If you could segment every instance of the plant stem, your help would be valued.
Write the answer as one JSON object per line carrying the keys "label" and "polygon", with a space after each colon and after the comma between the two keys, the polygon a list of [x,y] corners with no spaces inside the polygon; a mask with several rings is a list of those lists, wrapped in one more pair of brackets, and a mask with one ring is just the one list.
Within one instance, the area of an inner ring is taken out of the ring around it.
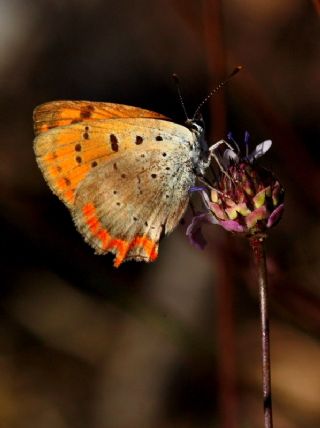
{"label": "plant stem", "polygon": [[217,305],[217,324],[218,332],[217,336],[218,344],[218,351],[217,356],[219,393],[218,397],[219,411],[219,428],[237,428],[240,426],[238,409],[238,394],[236,378],[236,355],[235,326],[233,277],[230,244],[230,237],[226,234],[223,236],[216,255],[217,265],[217,272],[219,280],[219,285],[216,289]]}
{"label": "plant stem", "polygon": [[271,380],[270,349],[269,319],[268,306],[267,281],[266,258],[264,246],[264,237],[258,236],[250,238],[250,244],[252,248],[257,269],[259,289],[260,303],[261,327],[262,351],[262,367],[263,389],[264,422],[264,428],[273,428],[272,407]]}

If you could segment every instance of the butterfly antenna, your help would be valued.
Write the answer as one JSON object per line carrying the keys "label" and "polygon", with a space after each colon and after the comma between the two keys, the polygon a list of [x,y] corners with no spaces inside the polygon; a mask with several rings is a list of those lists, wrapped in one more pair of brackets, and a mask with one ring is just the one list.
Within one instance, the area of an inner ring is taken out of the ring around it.
{"label": "butterfly antenna", "polygon": [[219,83],[203,100],[198,106],[193,116],[193,121],[197,116],[197,115],[203,106],[211,97],[213,95],[217,92],[231,79],[243,68],[240,64],[239,66],[235,67],[233,71],[228,75],[226,79]]}
{"label": "butterfly antenna", "polygon": [[183,99],[181,90],[180,83],[178,75],[174,73],[173,75],[172,73],[172,77],[177,89],[179,98],[182,108],[187,120],[189,119],[188,116],[187,112]]}

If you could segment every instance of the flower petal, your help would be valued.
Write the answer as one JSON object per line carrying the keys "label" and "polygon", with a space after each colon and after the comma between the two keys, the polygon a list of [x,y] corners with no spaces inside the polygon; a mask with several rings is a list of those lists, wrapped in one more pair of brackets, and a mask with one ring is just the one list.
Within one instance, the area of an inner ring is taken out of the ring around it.
{"label": "flower petal", "polygon": [[248,161],[251,162],[252,162],[262,156],[271,148],[272,142],[271,140],[265,140],[265,141],[257,145],[253,152],[248,156]]}
{"label": "flower petal", "polygon": [[247,226],[249,229],[254,227],[258,221],[266,219],[268,217],[268,213],[266,208],[265,206],[261,206],[253,211],[247,216],[245,217],[245,221]]}
{"label": "flower petal", "polygon": [[211,189],[211,201],[215,203],[217,203],[219,200],[219,195],[217,190],[215,189]]}
{"label": "flower petal", "polygon": [[253,203],[255,208],[260,208],[265,202],[266,192],[266,188],[264,188],[255,195],[252,199]]}
{"label": "flower petal", "polygon": [[186,234],[191,244],[196,248],[202,250],[204,249],[207,243],[202,233],[201,228],[202,224],[220,224],[211,213],[201,213],[194,216],[191,223],[187,229]]}
{"label": "flower petal", "polygon": [[278,205],[279,203],[279,198],[281,194],[283,191],[279,182],[277,181],[274,186],[272,193],[272,201],[274,206]]}
{"label": "flower petal", "polygon": [[244,142],[246,146],[249,142],[250,136],[250,135],[248,131],[245,131],[244,138]]}
{"label": "flower petal", "polygon": [[222,161],[223,166],[226,168],[230,165],[231,162],[236,163],[240,162],[239,161],[239,158],[235,151],[232,150],[228,148],[224,151]]}
{"label": "flower petal", "polygon": [[219,224],[226,230],[231,232],[235,232],[239,233],[244,232],[245,228],[237,222],[235,221],[229,220],[225,220],[227,221],[220,221]]}
{"label": "flower petal", "polygon": [[223,219],[221,220],[227,219],[227,216],[224,209],[223,209],[219,203],[210,203],[210,209],[213,213],[218,219]]}
{"label": "flower petal", "polygon": [[235,220],[238,216],[238,211],[237,213],[236,204],[234,207],[226,208],[225,211],[227,215],[230,220]]}
{"label": "flower petal", "polygon": [[267,223],[267,227],[269,228],[275,225],[280,219],[283,213],[284,209],[284,203],[283,203],[277,207],[271,214],[269,218]]}

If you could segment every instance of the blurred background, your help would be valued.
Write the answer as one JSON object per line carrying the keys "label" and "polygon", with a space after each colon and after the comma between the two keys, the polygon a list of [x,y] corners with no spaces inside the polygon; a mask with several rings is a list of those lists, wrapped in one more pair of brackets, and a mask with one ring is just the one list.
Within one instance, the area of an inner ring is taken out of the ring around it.
{"label": "blurred background", "polygon": [[[253,146],[267,138],[273,139],[273,148],[261,162],[273,170],[286,187],[286,208],[283,220],[270,234],[267,244],[270,281],[271,341],[273,380],[274,420],[276,428],[318,428],[320,424],[320,321],[319,206],[319,105],[320,55],[319,32],[320,7],[318,0],[152,0],[121,1],[101,0],[0,0],[0,130],[1,262],[0,339],[0,428],[209,428],[257,428],[262,426],[261,378],[258,293],[248,243],[213,227],[205,229],[209,245],[203,253],[191,248],[185,236],[185,225],[161,242],[159,259],[153,264],[128,262],[116,270],[112,266],[112,256],[96,256],[76,231],[66,208],[50,191],[37,167],[33,152],[32,110],[40,103],[58,99],[79,99],[130,104],[160,112],[183,124],[184,116],[170,75],[179,73],[187,109],[190,115],[204,96],[239,63],[245,69],[204,107],[210,144],[224,137],[229,130],[241,142],[246,129],[250,132]],[[187,225],[192,216],[188,212],[185,217]]]}

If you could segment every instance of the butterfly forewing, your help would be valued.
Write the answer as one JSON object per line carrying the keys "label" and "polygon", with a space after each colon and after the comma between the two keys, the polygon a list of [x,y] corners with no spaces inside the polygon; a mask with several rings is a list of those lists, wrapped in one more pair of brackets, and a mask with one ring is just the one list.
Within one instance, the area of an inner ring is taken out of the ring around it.
{"label": "butterfly forewing", "polygon": [[161,143],[168,142],[177,145],[181,144],[179,133],[183,136],[184,144],[192,137],[190,132],[187,128],[165,121],[154,119],[115,119],[79,123],[52,129],[39,135],[35,140],[34,148],[39,166],[43,173],[45,178],[53,192],[68,206],[73,206],[75,191],[86,175],[106,159],[125,154],[130,150],[134,151],[140,148],[147,150],[161,150]]}
{"label": "butterfly forewing", "polygon": [[34,111],[34,130],[36,135],[49,130],[50,129],[58,127],[86,121],[92,121],[101,119],[124,118],[152,118],[166,120],[171,120],[165,116],[155,112],[135,107],[119,104],[99,102],[75,101],[53,101],[38,106]]}

